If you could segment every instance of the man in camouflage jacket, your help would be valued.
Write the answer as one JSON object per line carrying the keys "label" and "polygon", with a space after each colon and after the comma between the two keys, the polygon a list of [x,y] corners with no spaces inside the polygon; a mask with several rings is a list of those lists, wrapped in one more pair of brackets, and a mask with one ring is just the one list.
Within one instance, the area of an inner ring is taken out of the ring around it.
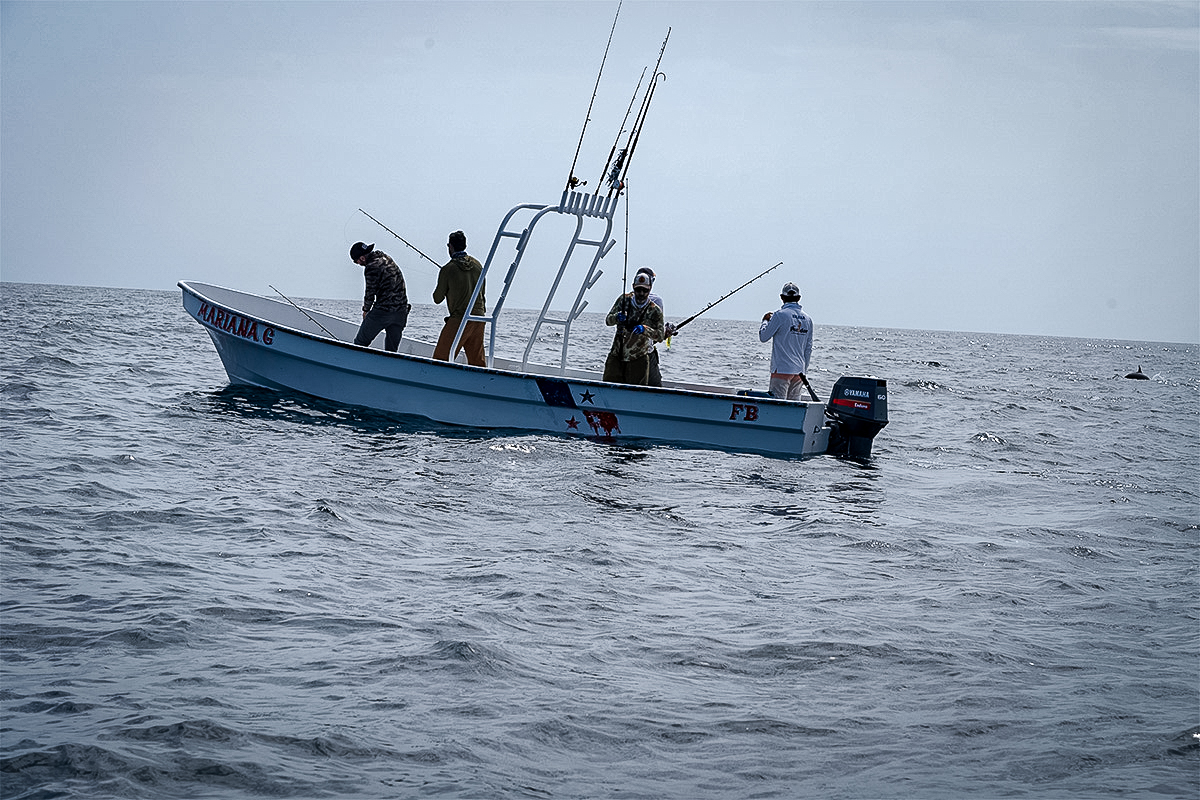
{"label": "man in camouflage jacket", "polygon": [[638,273],[633,280],[633,292],[619,296],[606,318],[606,325],[618,327],[606,362],[603,377],[605,381],[639,385],[648,385],[650,374],[649,354],[654,348],[655,342],[664,338],[664,318],[662,310],[649,299],[651,283],[649,276],[644,273]]}
{"label": "man in camouflage jacket", "polygon": [[393,259],[385,253],[374,249],[374,245],[357,242],[351,249],[350,255],[352,260],[364,267],[365,288],[362,323],[354,341],[356,345],[369,346],[381,330],[386,330],[384,349],[390,352],[397,352],[411,307],[408,301],[403,275]]}

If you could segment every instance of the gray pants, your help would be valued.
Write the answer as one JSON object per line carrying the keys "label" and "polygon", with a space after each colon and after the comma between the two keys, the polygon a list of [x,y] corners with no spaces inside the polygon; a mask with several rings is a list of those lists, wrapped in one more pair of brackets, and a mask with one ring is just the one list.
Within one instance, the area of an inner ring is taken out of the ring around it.
{"label": "gray pants", "polygon": [[402,337],[411,305],[407,305],[403,308],[396,310],[382,310],[375,307],[367,313],[354,340],[354,344],[368,347],[380,331],[386,330],[384,349],[390,352],[396,352]]}

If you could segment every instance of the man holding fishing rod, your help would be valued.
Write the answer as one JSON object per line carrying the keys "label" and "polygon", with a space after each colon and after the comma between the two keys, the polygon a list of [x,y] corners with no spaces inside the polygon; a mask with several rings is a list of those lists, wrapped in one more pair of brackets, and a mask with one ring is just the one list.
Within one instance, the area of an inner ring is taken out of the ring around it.
{"label": "man holding fishing rod", "polygon": [[761,343],[772,340],[771,369],[769,392],[772,397],[790,400],[803,400],[802,392],[807,386],[806,373],[811,356],[813,336],[812,320],[803,312],[799,303],[801,295],[796,283],[786,282],[781,290],[782,307],[778,311],[766,313],[763,317],[759,333]]}
{"label": "man holding fishing rod", "polygon": [[[659,361],[659,354],[656,347],[652,347],[648,355],[649,359],[649,386],[662,387],[662,378]],[[652,290],[656,275],[650,267],[642,267],[638,269],[637,274],[644,274],[649,277],[651,289],[648,300],[656,305],[664,314],[665,320],[665,308],[662,298]],[[664,325],[664,336],[656,341],[664,341],[673,336],[676,330],[675,326],[667,321]]]}
{"label": "man holding fishing rod", "polygon": [[403,275],[394,261],[386,253],[374,249],[374,245],[356,241],[350,251],[351,260],[364,267],[365,289],[363,308],[363,320],[354,341],[355,345],[368,346],[381,331],[386,331],[384,349],[390,352],[397,352],[411,307],[408,301]]}
{"label": "man holding fishing rod", "polygon": [[606,325],[618,327],[605,364],[603,381],[640,385],[649,385],[650,369],[650,353],[654,350],[655,342],[664,338],[665,327],[662,310],[650,299],[651,277],[642,271],[634,276],[632,293],[619,295],[606,319]]}

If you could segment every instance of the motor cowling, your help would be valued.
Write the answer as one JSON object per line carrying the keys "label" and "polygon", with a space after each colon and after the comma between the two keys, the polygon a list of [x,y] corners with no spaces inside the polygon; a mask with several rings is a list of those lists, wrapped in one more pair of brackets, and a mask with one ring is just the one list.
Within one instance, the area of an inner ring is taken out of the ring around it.
{"label": "motor cowling", "polygon": [[865,460],[870,456],[873,438],[888,424],[886,380],[872,377],[844,376],[835,383],[825,412],[830,421],[831,432],[828,453],[835,455],[842,455]]}

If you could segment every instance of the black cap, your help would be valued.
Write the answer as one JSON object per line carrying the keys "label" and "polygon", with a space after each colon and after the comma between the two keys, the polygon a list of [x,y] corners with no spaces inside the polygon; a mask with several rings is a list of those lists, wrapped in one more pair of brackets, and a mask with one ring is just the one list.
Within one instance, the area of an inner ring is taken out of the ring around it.
{"label": "black cap", "polygon": [[362,242],[357,242],[350,248],[350,256],[353,261],[357,262],[359,258],[373,251],[374,249],[374,244],[366,244]]}

